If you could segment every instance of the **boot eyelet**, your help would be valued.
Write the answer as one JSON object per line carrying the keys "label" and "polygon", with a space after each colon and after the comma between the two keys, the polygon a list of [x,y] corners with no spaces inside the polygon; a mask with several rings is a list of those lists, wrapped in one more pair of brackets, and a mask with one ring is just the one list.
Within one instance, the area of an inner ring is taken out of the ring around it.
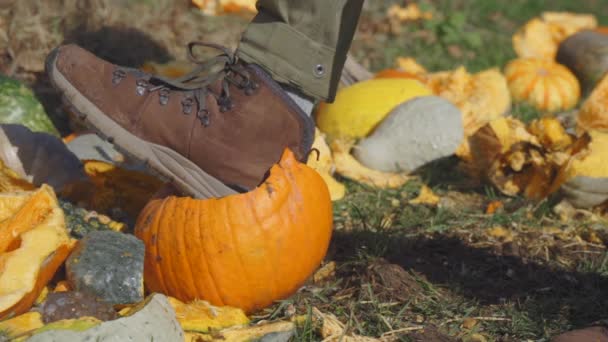
{"label": "boot eyelet", "polygon": [[259,88],[259,84],[253,81],[250,81],[248,85],[245,89],[245,94],[248,96],[254,95],[256,90]]}
{"label": "boot eyelet", "polygon": [[183,108],[183,113],[188,115],[192,113],[192,112],[194,101],[192,98],[188,97],[184,99],[183,99],[181,103]]}
{"label": "boot eyelet", "polygon": [[168,104],[169,100],[169,96],[170,92],[169,89],[164,88],[159,91],[159,101],[162,106],[164,106]]}
{"label": "boot eyelet", "polygon": [[121,69],[118,69],[114,71],[112,75],[112,82],[114,85],[118,85],[126,76],[126,72],[125,71]]}
{"label": "boot eyelet", "polygon": [[255,89],[252,87],[248,87],[244,89],[246,90],[244,91],[247,96],[251,96],[255,94]]}
{"label": "boot eyelet", "polygon": [[137,95],[142,96],[144,95],[147,89],[148,83],[144,80],[138,80],[136,83],[136,91]]}
{"label": "boot eyelet", "polygon": [[235,106],[234,103],[229,100],[226,101],[220,104],[220,107],[219,105],[220,112],[224,113],[234,109]]}
{"label": "boot eyelet", "polygon": [[208,110],[200,110],[197,114],[197,118],[199,119],[201,123],[204,127],[208,127],[210,123],[210,119],[209,115]]}

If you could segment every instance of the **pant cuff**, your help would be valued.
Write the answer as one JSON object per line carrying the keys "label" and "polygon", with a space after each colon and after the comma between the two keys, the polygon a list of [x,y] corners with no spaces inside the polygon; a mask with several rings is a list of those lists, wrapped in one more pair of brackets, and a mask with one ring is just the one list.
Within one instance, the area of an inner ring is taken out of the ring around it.
{"label": "pant cuff", "polygon": [[319,43],[302,34],[289,25],[279,22],[268,22],[259,17],[259,13],[255,20],[249,26],[243,35],[237,52],[238,56],[246,62],[258,64],[263,68],[278,82],[287,84],[309,96],[318,99],[327,100],[331,97],[330,86],[334,65],[335,49],[329,47]]}

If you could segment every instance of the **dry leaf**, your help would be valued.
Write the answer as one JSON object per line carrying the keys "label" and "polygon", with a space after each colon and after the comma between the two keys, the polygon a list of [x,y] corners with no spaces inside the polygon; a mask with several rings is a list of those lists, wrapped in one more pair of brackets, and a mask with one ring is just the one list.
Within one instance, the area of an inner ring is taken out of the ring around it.
{"label": "dry leaf", "polygon": [[424,185],[420,188],[420,193],[418,197],[414,199],[409,201],[410,204],[419,205],[421,204],[426,205],[437,206],[440,201],[440,197],[435,194],[428,186]]}
{"label": "dry leaf", "polygon": [[331,261],[322,266],[321,268],[314,273],[313,277],[313,281],[314,283],[318,283],[323,281],[334,276],[335,276],[336,267],[336,263],[333,261]]}
{"label": "dry leaf", "polygon": [[313,307],[312,312],[315,319],[322,322],[322,326],[320,332],[324,342],[378,342],[381,340],[378,339],[362,336],[352,333],[347,332],[345,326],[332,314],[326,314]]}
{"label": "dry leaf", "polygon": [[514,233],[512,231],[500,226],[497,226],[490,229],[486,232],[488,236],[492,237],[499,240],[503,242],[509,242],[513,240]]}
{"label": "dry leaf", "polygon": [[403,7],[396,4],[389,7],[387,11],[387,15],[389,19],[393,19],[400,22],[413,21],[421,19],[428,20],[432,19],[433,15],[432,12],[424,12],[420,10],[419,6],[415,3],[410,3]]}
{"label": "dry leaf", "polygon": [[499,210],[505,207],[502,201],[491,201],[493,202],[489,203],[486,209],[486,214],[491,215],[495,213]]}

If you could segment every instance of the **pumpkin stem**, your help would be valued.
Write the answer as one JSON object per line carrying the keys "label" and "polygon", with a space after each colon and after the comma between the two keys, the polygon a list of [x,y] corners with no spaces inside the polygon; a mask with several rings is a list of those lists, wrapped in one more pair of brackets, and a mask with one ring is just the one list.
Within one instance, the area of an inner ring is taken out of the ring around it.
{"label": "pumpkin stem", "polygon": [[316,148],[312,148],[308,153],[306,157],[307,157],[307,159],[311,157],[309,156],[313,153],[311,152],[316,152],[317,155],[316,160],[317,161],[319,161],[320,157],[320,151]]}

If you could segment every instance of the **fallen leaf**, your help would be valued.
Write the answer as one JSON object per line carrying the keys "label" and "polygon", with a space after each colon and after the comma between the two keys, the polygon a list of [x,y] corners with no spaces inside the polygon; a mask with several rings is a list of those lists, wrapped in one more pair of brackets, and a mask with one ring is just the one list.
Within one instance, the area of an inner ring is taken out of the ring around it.
{"label": "fallen leaf", "polygon": [[329,314],[323,313],[313,306],[312,313],[314,318],[322,323],[320,331],[321,336],[324,342],[380,342],[380,340],[374,338],[362,336],[347,331],[345,325],[338,320],[333,314]]}
{"label": "fallen leaf", "polygon": [[491,215],[495,213],[499,210],[505,207],[502,201],[493,201],[489,203],[486,209],[486,214]]}
{"label": "fallen leaf", "polygon": [[507,229],[501,226],[496,226],[492,228],[487,230],[486,233],[489,236],[499,240],[503,242],[509,242],[513,240],[513,235],[514,235],[513,231]]}
{"label": "fallen leaf", "polygon": [[475,327],[478,323],[478,322],[476,319],[472,318],[465,318],[463,322],[462,327],[466,329],[471,329]]}
{"label": "fallen leaf", "polygon": [[426,205],[437,206],[440,201],[440,197],[435,194],[428,186],[424,185],[423,185],[420,190],[418,197],[414,199],[409,201],[410,204],[419,205]]}
{"label": "fallen leaf", "polygon": [[334,261],[330,261],[324,265],[318,270],[314,273],[313,278],[313,282],[315,283],[319,283],[325,280],[334,276],[335,276],[336,267],[336,263]]}
{"label": "fallen leaf", "polygon": [[420,19],[429,20],[433,18],[433,14],[429,11],[425,12],[420,10],[418,4],[414,3],[410,3],[403,7],[396,4],[389,7],[387,11],[387,15],[389,19],[395,19],[401,22],[420,20]]}

